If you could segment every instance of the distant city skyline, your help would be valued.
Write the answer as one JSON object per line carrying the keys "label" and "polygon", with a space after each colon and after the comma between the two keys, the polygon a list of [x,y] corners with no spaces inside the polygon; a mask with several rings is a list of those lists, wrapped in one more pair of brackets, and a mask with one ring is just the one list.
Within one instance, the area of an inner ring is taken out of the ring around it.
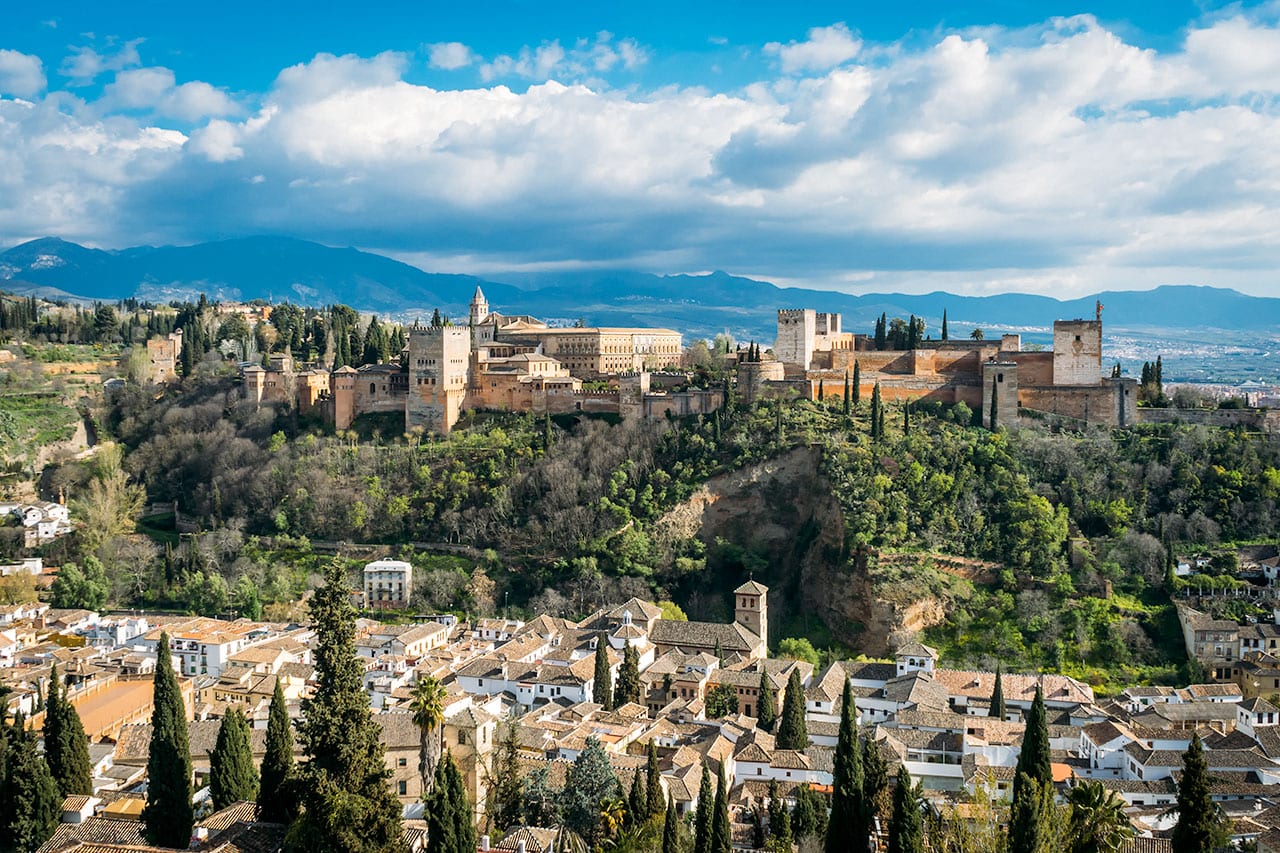
{"label": "distant city skyline", "polygon": [[1014,2],[916,3],[905,9],[816,2],[796,11],[773,3],[648,4],[498,3],[480,11],[450,4],[222,4],[216,13],[182,4],[77,2],[8,10],[0,45],[0,249],[45,234],[107,248],[274,233],[386,253],[431,271],[486,273],[613,267],[664,273],[722,270],[794,286],[867,291],[1031,292],[1060,297],[1169,284],[1207,284],[1280,297],[1280,114],[1280,4],[1096,3],[1089,9]]}

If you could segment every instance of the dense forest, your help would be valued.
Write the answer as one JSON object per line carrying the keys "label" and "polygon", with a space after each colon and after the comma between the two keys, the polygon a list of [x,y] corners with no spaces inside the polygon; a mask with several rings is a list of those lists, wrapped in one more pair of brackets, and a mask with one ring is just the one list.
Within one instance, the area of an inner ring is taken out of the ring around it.
{"label": "dense forest", "polygon": [[[987,666],[999,658],[1010,665],[1172,678],[1181,659],[1170,624],[1171,550],[1274,537],[1280,488],[1280,448],[1271,440],[1238,432],[1178,426],[1062,433],[1040,428],[995,432],[973,427],[967,406],[869,409],[810,401],[730,405],[708,418],[631,422],[499,414],[473,416],[448,438],[400,434],[391,419],[332,436],[284,408],[258,407],[241,400],[235,377],[210,367],[161,392],[133,384],[114,390],[99,416],[102,433],[117,438],[123,453],[57,471],[49,483],[78,496],[84,518],[116,518],[120,510],[91,504],[134,493],[126,517],[146,503],[171,505],[202,532],[178,537],[154,519],[144,524],[153,540],[127,535],[128,519],[97,522],[78,544],[79,576],[115,602],[211,612],[261,612],[261,606],[293,601],[315,577],[311,542],[381,543],[410,555],[416,543],[460,543],[484,550],[484,560],[426,559],[431,581],[422,585],[420,607],[479,612],[496,602],[571,615],[632,595],[675,601],[696,616],[723,616],[722,590],[751,571],[782,590],[796,565],[744,542],[674,537],[657,521],[709,478],[804,446],[820,450],[820,473],[843,512],[842,545],[824,556],[836,571],[869,573],[884,586],[903,580],[901,561],[880,568],[881,553],[949,553],[999,564],[989,583],[958,582],[921,564],[915,582],[938,593],[950,617],[925,635],[952,660]],[[845,626],[810,633],[819,646],[855,647]]]}

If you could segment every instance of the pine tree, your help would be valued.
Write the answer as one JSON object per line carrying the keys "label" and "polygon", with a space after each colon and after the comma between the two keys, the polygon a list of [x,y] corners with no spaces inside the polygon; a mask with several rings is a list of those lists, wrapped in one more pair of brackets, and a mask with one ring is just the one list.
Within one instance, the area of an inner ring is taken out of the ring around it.
{"label": "pine tree", "polygon": [[775,694],[766,669],[762,663],[758,690],[757,717],[757,725],[766,732],[772,732],[777,718],[775,704]]}
{"label": "pine tree", "polygon": [[646,787],[642,777],[641,771],[638,767],[634,772],[631,786],[628,797],[628,805],[626,819],[628,827],[635,826],[644,822],[647,815],[647,802]]}
{"label": "pine tree", "polygon": [[857,709],[850,682],[846,677],[843,694],[837,746],[833,760],[831,812],[825,840],[826,853],[866,849],[866,817],[868,810],[863,798],[863,769],[861,765],[857,723]]}
{"label": "pine tree", "polygon": [[947,312],[945,308],[942,320],[941,331],[941,340],[945,341],[949,340],[947,316]]}
{"label": "pine tree", "polygon": [[666,804],[661,853],[680,853],[677,816],[673,797],[669,797]]}
{"label": "pine tree", "polygon": [[89,795],[93,793],[92,768],[88,750],[88,742],[79,714],[67,698],[55,665],[51,670],[49,695],[43,730],[45,749],[45,759],[63,797],[74,795]]}
{"label": "pine tree", "polygon": [[712,819],[710,846],[710,853],[731,853],[732,843],[732,835],[727,802],[728,787],[722,762],[718,770],[717,783]]}
{"label": "pine tree", "polygon": [[860,401],[861,373],[859,361],[855,360],[852,379],[852,401],[855,408]]}
{"label": "pine tree", "polygon": [[614,691],[613,707],[617,708],[627,703],[640,703],[640,683],[638,653],[634,646],[628,641],[624,647],[623,654],[623,661],[619,669],[618,678]]}
{"label": "pine tree", "polygon": [[1225,821],[1219,806],[1212,801],[1207,766],[1200,737],[1196,733],[1183,757],[1183,772],[1178,784],[1177,806],[1178,820],[1172,831],[1172,847],[1180,853],[1208,853],[1216,847],[1225,844],[1227,835]]}
{"label": "pine tree", "polygon": [[999,661],[996,668],[993,692],[990,699],[990,708],[988,716],[993,718],[1002,720],[1006,718],[1007,712],[1003,694],[1002,679],[1002,665]]}
{"label": "pine tree", "polygon": [[614,697],[613,691],[611,670],[608,658],[608,642],[605,634],[602,630],[597,637],[597,644],[595,652],[595,664],[592,695],[594,702],[606,710],[612,710]]}
{"label": "pine tree", "polygon": [[622,790],[599,740],[593,736],[587,738],[586,745],[567,773],[563,797],[565,822],[591,845],[602,842],[602,833],[600,809],[602,803],[619,798]]}
{"label": "pine tree", "polygon": [[290,823],[296,815],[295,798],[291,783],[294,771],[293,738],[285,699],[279,680],[277,680],[270,706],[264,756],[262,762],[258,801],[258,819],[265,822]]}
{"label": "pine tree", "polygon": [[210,770],[209,787],[215,811],[241,801],[253,801],[257,795],[259,781],[252,757],[248,724],[241,710],[234,708],[226,713],[221,722],[214,750],[210,754]]}
{"label": "pine tree", "polygon": [[1041,687],[1037,685],[1032,705],[1026,719],[1024,735],[1015,771],[1014,796],[1015,802],[1024,776],[1041,785],[1052,783],[1051,755],[1044,702]]}
{"label": "pine tree", "polygon": [[[25,729],[25,721],[20,713],[4,738],[0,770],[0,845],[14,853],[33,853],[52,836],[59,823],[62,799],[56,782],[44,758],[37,752],[34,734]],[[0,714],[0,727],[4,720]]]}
{"label": "pine tree", "polygon": [[920,795],[904,765],[900,765],[893,797],[893,809],[889,827],[889,840],[888,853],[921,853],[923,849],[923,829],[920,805]]}
{"label": "pine tree", "polygon": [[804,750],[809,745],[805,715],[805,699],[798,669],[793,668],[784,694],[783,708],[776,738],[776,745],[778,749]]}
{"label": "pine tree", "polygon": [[142,815],[145,836],[154,846],[184,848],[189,845],[194,819],[192,800],[192,771],[186,710],[172,663],[168,634],[162,631],[159,641],[155,675],[151,738],[149,751],[147,800]]}
{"label": "pine tree", "polygon": [[303,810],[286,837],[286,851],[342,851],[346,853],[369,853],[397,850],[401,840],[401,808],[388,783],[390,773],[385,767],[379,726],[373,721],[354,644],[355,616],[343,562],[336,557],[325,570],[325,585],[315,591],[310,606],[316,636],[313,649],[317,685],[312,696],[303,702],[303,720],[298,730],[307,760],[297,769]]}
{"label": "pine tree", "polygon": [[648,747],[646,775],[647,811],[649,817],[662,816],[664,809],[664,796],[661,781],[659,764],[655,741],[650,739]]}
{"label": "pine tree", "polygon": [[712,824],[712,813],[714,806],[712,785],[709,770],[705,761],[703,765],[697,806],[695,812],[695,834],[694,853],[709,853],[710,849]]}

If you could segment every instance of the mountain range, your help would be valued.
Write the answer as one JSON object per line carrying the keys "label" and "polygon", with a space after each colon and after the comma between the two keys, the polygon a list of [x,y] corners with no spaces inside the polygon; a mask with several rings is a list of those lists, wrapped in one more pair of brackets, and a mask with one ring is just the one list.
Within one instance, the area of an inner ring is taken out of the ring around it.
{"label": "mountain range", "polygon": [[662,275],[614,270],[498,275],[491,278],[429,272],[387,257],[351,248],[336,248],[291,238],[260,236],[182,246],[138,247],[112,251],[89,248],[54,237],[34,240],[0,252],[0,288],[17,293],[100,300],[135,297],[157,301],[188,298],[202,292],[213,298],[287,300],[306,305],[344,303],[361,310],[410,319],[438,309],[462,317],[476,287],[481,286],[493,310],[567,321],[581,317],[592,325],[663,326],[702,338],[727,330],[740,339],[772,340],[777,308],[809,307],[843,314],[845,329],[870,332],[877,316],[924,317],[930,334],[937,335],[944,308],[955,337],[977,327],[1046,330],[1055,319],[1094,316],[1096,300],[1104,303],[1108,331],[1161,332],[1183,329],[1273,332],[1280,324],[1280,299],[1245,295],[1233,290],[1203,286],[1165,286],[1149,291],[1110,291],[1066,301],[1030,294],[963,296],[939,292],[924,294],[853,294],[777,286],[769,282],[717,272],[703,275]]}

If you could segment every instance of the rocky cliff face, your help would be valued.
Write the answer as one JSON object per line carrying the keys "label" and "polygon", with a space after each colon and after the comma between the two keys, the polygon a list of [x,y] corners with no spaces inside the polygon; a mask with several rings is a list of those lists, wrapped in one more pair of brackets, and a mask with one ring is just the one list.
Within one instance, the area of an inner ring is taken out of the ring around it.
{"label": "rocky cliff face", "polygon": [[797,631],[813,618],[823,623],[835,642],[857,653],[878,656],[891,652],[891,641],[945,619],[945,602],[928,595],[908,599],[896,594],[883,595],[868,566],[874,564],[876,555],[849,551],[844,543],[845,520],[829,482],[820,474],[820,449],[801,447],[762,463],[712,478],[688,500],[665,515],[658,524],[658,534],[676,538],[698,537],[710,545],[721,539],[747,549],[767,559],[767,566],[755,578],[770,586],[771,643]]}

